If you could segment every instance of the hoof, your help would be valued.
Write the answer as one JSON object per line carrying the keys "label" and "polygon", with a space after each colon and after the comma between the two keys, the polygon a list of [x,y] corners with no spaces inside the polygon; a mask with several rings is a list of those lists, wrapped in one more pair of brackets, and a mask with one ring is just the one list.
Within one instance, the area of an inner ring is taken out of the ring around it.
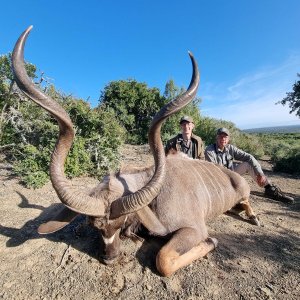
{"label": "hoof", "polygon": [[249,219],[250,223],[257,226],[260,226],[260,223],[257,217],[255,216],[251,216]]}
{"label": "hoof", "polygon": [[207,240],[207,242],[209,242],[213,244],[215,249],[216,247],[217,249],[218,244],[218,240],[215,238],[211,238],[210,236]]}

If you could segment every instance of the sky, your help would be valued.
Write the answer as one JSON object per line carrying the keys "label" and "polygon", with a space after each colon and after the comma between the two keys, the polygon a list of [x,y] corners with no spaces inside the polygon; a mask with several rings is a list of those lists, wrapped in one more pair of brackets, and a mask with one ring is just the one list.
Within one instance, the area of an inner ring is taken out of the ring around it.
{"label": "sky", "polygon": [[110,81],[132,79],[146,83],[149,88],[158,87],[163,95],[166,82],[172,79],[178,87],[187,88],[191,79],[192,69],[188,51],[192,52],[197,60],[201,75],[200,87],[196,96],[201,98],[200,111],[203,116],[231,121],[241,129],[300,124],[300,119],[293,114],[289,114],[289,108],[275,103],[283,99],[287,92],[291,92],[300,72],[300,0],[191,0],[187,1],[171,0],[111,0],[87,0],[83,1],[69,0],[14,0],[1,3],[0,34],[0,55],[11,52],[18,37],[28,26],[34,25],[25,46],[25,60],[36,65],[41,73],[62,92],[87,100],[94,108],[98,103],[101,92]]}

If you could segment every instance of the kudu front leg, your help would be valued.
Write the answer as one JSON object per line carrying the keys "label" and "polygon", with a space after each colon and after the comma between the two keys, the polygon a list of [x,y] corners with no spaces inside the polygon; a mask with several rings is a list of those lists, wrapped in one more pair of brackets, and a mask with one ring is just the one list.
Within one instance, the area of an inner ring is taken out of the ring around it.
{"label": "kudu front leg", "polygon": [[181,268],[188,265],[195,260],[206,255],[206,254],[214,249],[217,245],[217,239],[208,238],[207,233],[205,235],[201,234],[196,230],[192,228],[182,228],[177,231],[168,243],[164,246],[162,248],[157,255],[156,260],[156,265],[157,269],[161,274],[163,276],[169,277],[176,271]]}

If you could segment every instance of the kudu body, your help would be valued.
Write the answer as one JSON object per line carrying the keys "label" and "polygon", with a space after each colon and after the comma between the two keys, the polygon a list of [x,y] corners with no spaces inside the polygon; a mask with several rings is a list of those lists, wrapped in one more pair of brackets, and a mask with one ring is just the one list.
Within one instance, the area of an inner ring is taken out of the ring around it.
{"label": "kudu body", "polygon": [[27,96],[54,116],[59,124],[59,136],[51,158],[50,175],[53,186],[60,200],[65,206],[58,215],[54,216],[52,221],[41,225],[39,229],[40,234],[54,232],[62,228],[70,222],[79,214],[84,214],[88,216],[91,224],[99,230],[105,243],[104,260],[107,264],[111,262],[119,255],[119,234],[121,230],[129,236],[141,223],[151,235],[164,236],[169,240],[158,253],[156,260],[157,269],[164,276],[169,276],[180,268],[189,264],[194,260],[205,255],[216,247],[217,239],[209,238],[205,222],[223,213],[238,204],[245,210],[247,215],[256,225],[258,222],[249,204],[250,188],[244,178],[231,171],[208,162],[190,159],[180,155],[171,155],[166,158],[160,136],[161,125],[166,118],[179,111],[195,97],[199,83],[199,74],[197,65],[192,55],[190,55],[193,66],[193,74],[191,82],[186,92],[166,105],[157,113],[152,122],[149,131],[149,143],[154,159],[155,165],[148,168],[126,172],[122,172],[104,177],[103,181],[87,195],[72,186],[65,176],[63,166],[74,137],[73,125],[68,115],[60,105],[36,88],[27,75],[24,66],[24,45],[31,28],[30,26],[20,37],[15,46],[12,57],[13,72],[18,86]]}

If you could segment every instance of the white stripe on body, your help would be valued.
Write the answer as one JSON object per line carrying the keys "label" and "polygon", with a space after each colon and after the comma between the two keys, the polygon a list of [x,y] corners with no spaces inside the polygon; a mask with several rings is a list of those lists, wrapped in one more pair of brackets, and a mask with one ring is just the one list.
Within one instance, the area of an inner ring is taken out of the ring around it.
{"label": "white stripe on body", "polygon": [[[220,172],[219,174],[213,173],[211,171],[204,163],[203,166],[206,171],[210,176],[209,177],[211,183],[215,190],[222,192],[217,194],[222,202],[224,208],[225,203],[225,199],[224,186],[226,186],[225,180],[224,179],[223,172]],[[219,171],[220,171],[219,168],[215,168],[214,171],[217,169]],[[214,181],[213,181],[212,178],[218,179]],[[221,173],[221,176],[217,176],[220,174]]]}
{"label": "white stripe on body", "polygon": [[[208,178],[211,186],[212,186],[215,191],[220,191],[220,193],[216,193],[219,199],[223,206],[223,208],[225,203],[224,186],[219,181],[215,181],[212,179],[217,177],[216,174],[212,173],[210,169],[204,164],[201,164],[202,170],[202,172],[206,172],[207,175],[209,175]],[[212,203],[213,199],[210,199],[210,209],[209,213],[212,213],[212,209],[214,209],[214,207],[212,205]]]}
{"label": "white stripe on body", "polygon": [[[198,182],[200,178],[201,183],[202,183],[201,187],[204,187],[204,191],[201,189],[202,192],[206,192],[205,193],[207,196],[209,206],[208,209],[207,213],[209,213],[211,210],[212,209],[211,205],[211,195],[201,175],[201,174],[198,169],[193,166],[193,162],[192,164],[191,162],[190,167],[194,169],[194,172],[191,172],[192,175],[193,173],[196,178]],[[201,171],[203,171],[202,169],[201,167]],[[200,164],[199,165],[200,167]]]}
{"label": "white stripe on body", "polygon": [[[228,208],[228,196],[230,200],[232,199],[229,196],[232,195],[232,185],[227,181],[228,177],[221,169],[217,167],[216,169],[218,173],[213,175],[215,176],[213,177],[217,177],[218,181],[219,185],[220,183],[220,188],[222,192],[223,202],[223,210],[229,209]],[[206,167],[207,171],[211,173],[211,172],[207,166]],[[226,191],[225,189],[226,187]]]}

